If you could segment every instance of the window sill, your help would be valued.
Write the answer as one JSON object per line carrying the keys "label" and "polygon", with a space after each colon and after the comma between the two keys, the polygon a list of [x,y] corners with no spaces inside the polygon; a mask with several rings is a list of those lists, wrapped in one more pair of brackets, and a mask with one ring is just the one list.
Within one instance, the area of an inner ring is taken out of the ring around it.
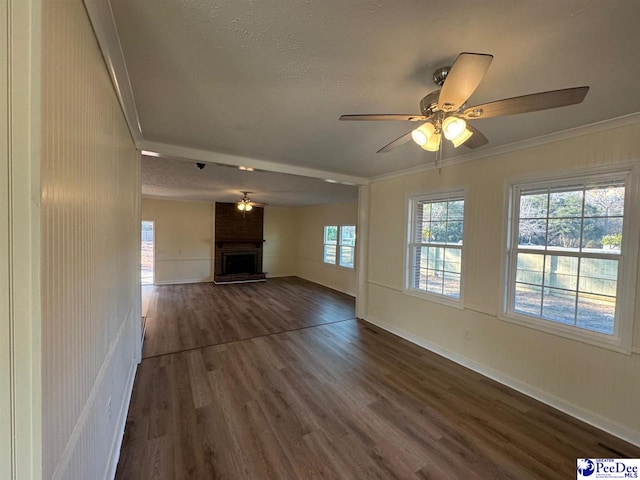
{"label": "window sill", "polygon": [[444,305],[462,310],[464,310],[464,306],[462,300],[462,298],[458,299],[453,298],[430,293],[421,290],[410,288],[403,288],[402,293],[406,295]]}
{"label": "window sill", "polygon": [[498,319],[504,321],[565,338],[578,342],[591,345],[602,348],[629,355],[631,354],[631,345],[626,345],[619,336],[602,334],[563,324],[509,312],[505,312],[498,315]]}

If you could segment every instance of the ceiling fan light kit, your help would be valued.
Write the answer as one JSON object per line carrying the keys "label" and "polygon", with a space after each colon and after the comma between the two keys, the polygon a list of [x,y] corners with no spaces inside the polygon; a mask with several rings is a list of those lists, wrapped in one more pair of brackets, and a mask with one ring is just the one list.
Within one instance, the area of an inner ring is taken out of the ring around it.
{"label": "ceiling fan light kit", "polygon": [[382,147],[377,153],[385,153],[403,144],[412,139],[425,150],[442,153],[442,135],[456,147],[464,145],[470,148],[477,148],[487,144],[488,140],[478,129],[468,124],[465,120],[470,120],[546,110],[581,103],[589,90],[588,86],[577,87],[537,93],[504,99],[466,108],[466,102],[474,92],[484,77],[493,59],[491,54],[471,53],[460,53],[452,66],[438,68],[433,75],[433,80],[441,88],[426,95],[420,102],[420,114],[370,114],[342,115],[339,120],[374,121],[386,120],[424,122],[423,124]]}
{"label": "ceiling fan light kit", "polygon": [[236,205],[238,210],[244,213],[249,212],[253,209],[254,206],[260,207],[264,207],[268,204],[253,202],[248,196],[249,193],[253,193],[255,192],[241,191],[243,195],[240,201],[238,201]]}

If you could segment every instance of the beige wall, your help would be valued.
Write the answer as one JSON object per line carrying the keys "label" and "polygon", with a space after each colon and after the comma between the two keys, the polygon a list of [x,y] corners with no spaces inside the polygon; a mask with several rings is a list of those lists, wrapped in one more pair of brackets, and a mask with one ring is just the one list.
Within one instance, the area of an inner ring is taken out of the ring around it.
{"label": "beige wall", "polygon": [[113,476],[140,347],[139,246],[139,169],[140,161],[131,139],[83,4],[81,0],[43,1],[42,24],[42,116],[41,201],[42,255],[41,263],[42,335],[42,478],[101,479]]}
{"label": "beige wall", "polygon": [[209,202],[173,201],[147,198],[142,198],[141,219],[147,221],[155,221],[155,284],[190,283],[212,281],[213,236],[213,219],[214,211],[213,204]]}
{"label": "beige wall", "polygon": [[296,223],[298,227],[298,266],[297,275],[306,279],[329,287],[351,295],[356,295],[356,274],[355,270],[327,264],[323,262],[323,234],[325,225],[357,225],[358,207],[357,201],[339,204],[300,208],[296,209]]}
{"label": "beige wall", "polygon": [[[502,155],[445,167],[440,174],[435,170],[374,182],[370,186],[367,318],[397,333],[613,432],[640,445],[640,354],[626,355],[502,321],[497,318],[500,287],[505,180],[516,175],[567,170],[579,172],[586,167],[640,159],[640,123]],[[464,264],[464,309],[458,309],[402,294],[403,285],[406,218],[406,196],[412,193],[459,187],[467,187]],[[635,309],[635,348],[640,346],[640,309]],[[464,330],[469,330],[472,339],[464,340]],[[640,292],[624,292],[628,295],[640,297]]]}
{"label": "beige wall", "polygon": [[[357,202],[342,204],[301,208],[264,207],[264,245],[263,268],[268,277],[295,275],[355,296],[356,286],[356,274],[354,270],[323,263],[323,229],[325,225],[352,225],[357,223]],[[211,281],[214,228],[214,207],[213,203],[163,200],[142,198],[142,220],[155,220],[156,284],[182,283]]]}
{"label": "beige wall", "polygon": [[296,275],[297,271],[298,239],[298,230],[296,220],[296,209],[292,208],[272,207],[267,206],[264,210],[264,233],[263,270],[267,273],[267,277],[289,276]]}

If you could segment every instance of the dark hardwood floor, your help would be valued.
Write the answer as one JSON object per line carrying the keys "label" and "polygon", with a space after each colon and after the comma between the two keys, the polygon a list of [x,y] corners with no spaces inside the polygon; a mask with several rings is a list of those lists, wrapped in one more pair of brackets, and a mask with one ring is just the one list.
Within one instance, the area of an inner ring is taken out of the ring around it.
{"label": "dark hardwood floor", "polygon": [[[640,457],[640,449],[563,414],[551,408],[360,320],[339,318],[347,311],[338,294],[336,304],[323,288],[296,280],[280,282],[278,296],[263,298],[256,292],[246,291],[240,300],[262,307],[272,302],[288,313],[284,305],[304,304],[310,317],[284,320],[298,330],[284,332],[272,323],[254,330],[262,336],[145,359],[139,367],[117,474],[118,480],[173,479],[296,479],[334,478],[345,479],[575,479],[577,458],[619,456]],[[201,312],[203,307],[187,305],[198,289],[185,289],[185,299],[178,301],[181,286],[159,293],[158,309],[162,309],[164,292],[173,298],[170,303]],[[294,295],[299,287],[306,297],[298,302],[281,298]],[[199,302],[223,304],[233,299],[225,292],[222,299]],[[249,334],[246,326],[233,331],[241,336]],[[304,328],[319,320],[333,323]],[[249,324],[260,323],[257,315]],[[269,327],[279,333],[267,334]]]}
{"label": "dark hardwood floor", "polygon": [[218,285],[210,283],[158,286],[154,287],[157,297],[153,311],[149,312],[146,321],[146,335],[143,353],[145,358],[270,334],[355,318],[355,303],[353,297],[296,277],[272,278],[266,282]]}

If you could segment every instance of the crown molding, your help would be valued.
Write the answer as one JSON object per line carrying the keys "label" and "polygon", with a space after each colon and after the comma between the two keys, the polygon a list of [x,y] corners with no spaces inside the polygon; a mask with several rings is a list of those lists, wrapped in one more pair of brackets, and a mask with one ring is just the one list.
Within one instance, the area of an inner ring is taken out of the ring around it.
{"label": "crown molding", "polygon": [[[623,116],[565,130],[492,148],[473,152],[463,155],[443,160],[441,165],[442,167],[454,165],[493,156],[501,155],[534,147],[595,133],[640,123],[640,112]],[[413,174],[426,172],[437,168],[434,162],[375,176],[369,179],[371,183]]]}
{"label": "crown molding", "polygon": [[155,142],[141,141],[139,149],[149,152],[153,152],[158,155],[150,155],[179,160],[194,161],[239,167],[243,166],[273,172],[322,179],[329,182],[356,186],[361,185],[366,185],[370,182],[368,178],[349,175],[316,169],[240,156],[215,152],[180,146]]}
{"label": "crown molding", "polygon": [[130,80],[114,18],[110,0],[84,0],[84,4],[104,59],[109,74],[133,141],[136,146],[143,140],[142,131],[136,106],[133,91]]}

